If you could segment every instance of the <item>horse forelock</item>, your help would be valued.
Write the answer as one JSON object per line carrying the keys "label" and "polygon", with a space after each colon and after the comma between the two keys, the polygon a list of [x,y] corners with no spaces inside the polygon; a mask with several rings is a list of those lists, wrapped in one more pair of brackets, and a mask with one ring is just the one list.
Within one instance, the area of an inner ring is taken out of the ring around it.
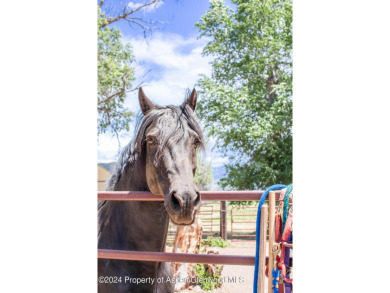
{"label": "horse forelock", "polygon": [[179,106],[173,106],[171,105],[164,107],[157,106],[145,114],[139,113],[137,117],[135,131],[135,136],[129,144],[125,146],[118,160],[116,168],[109,180],[108,190],[114,190],[120,179],[125,173],[131,171],[139,160],[145,157],[146,145],[146,133],[149,127],[157,120],[164,121],[164,119],[169,118],[175,125],[175,127],[164,127],[164,123],[162,123],[163,127],[161,127],[159,135],[159,144],[155,159],[157,165],[166,150],[166,149],[181,139],[184,135],[187,127],[193,130],[198,136],[200,140],[200,149],[204,151],[204,141],[203,134],[193,112],[188,105]]}

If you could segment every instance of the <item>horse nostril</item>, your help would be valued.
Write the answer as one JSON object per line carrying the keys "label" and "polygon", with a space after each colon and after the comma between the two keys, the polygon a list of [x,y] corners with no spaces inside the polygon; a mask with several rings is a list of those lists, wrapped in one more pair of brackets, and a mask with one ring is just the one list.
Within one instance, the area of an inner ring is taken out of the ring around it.
{"label": "horse nostril", "polygon": [[199,192],[196,192],[197,195],[195,200],[194,203],[194,207],[198,206],[199,202],[200,204],[201,197]]}
{"label": "horse nostril", "polygon": [[176,197],[176,192],[172,192],[171,195],[171,206],[174,211],[179,212],[180,212],[181,207],[180,202],[177,196]]}

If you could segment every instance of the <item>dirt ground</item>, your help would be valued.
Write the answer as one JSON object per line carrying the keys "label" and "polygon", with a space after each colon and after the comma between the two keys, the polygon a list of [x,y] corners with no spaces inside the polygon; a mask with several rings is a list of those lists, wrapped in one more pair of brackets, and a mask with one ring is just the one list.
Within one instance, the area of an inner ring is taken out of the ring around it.
{"label": "dirt ground", "polygon": [[[253,291],[254,266],[247,266],[225,265],[223,269],[221,277],[225,281],[221,287],[216,289],[212,291],[204,291],[198,286],[184,290],[180,291],[182,293],[208,292],[219,293],[244,293]],[[223,248],[217,248],[222,255],[243,255],[254,256],[256,247],[255,241],[241,242],[229,242],[229,247]]]}

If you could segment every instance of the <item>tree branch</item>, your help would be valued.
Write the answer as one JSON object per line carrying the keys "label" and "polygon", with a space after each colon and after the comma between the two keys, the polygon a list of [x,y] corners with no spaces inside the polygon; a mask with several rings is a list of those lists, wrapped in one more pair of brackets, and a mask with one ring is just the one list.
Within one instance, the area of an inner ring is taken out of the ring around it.
{"label": "tree branch", "polygon": [[145,25],[140,22],[138,22],[134,20],[136,18],[124,18],[130,22],[134,23],[140,26],[143,30],[145,33],[148,30],[152,29],[151,28]]}
{"label": "tree branch", "polygon": [[120,95],[125,93],[126,85],[126,73],[122,78],[123,83],[123,87],[117,92],[111,95],[105,99],[98,102],[98,105],[100,105],[107,102],[116,97]]}
{"label": "tree branch", "polygon": [[273,85],[277,84],[278,82],[277,73],[278,67],[276,64],[271,70],[271,72],[267,80],[267,93],[265,98],[268,103],[271,104],[274,102],[276,96],[276,92],[274,90]]}
{"label": "tree branch", "polygon": [[141,87],[143,86],[144,82],[143,80],[142,82],[138,84],[135,88],[129,90],[126,92],[132,92],[137,90]]}
{"label": "tree branch", "polygon": [[117,96],[118,96],[124,93],[124,89],[122,88],[121,90],[115,93],[103,100],[98,102],[98,105],[105,103],[109,101]]}
{"label": "tree branch", "polygon": [[107,102],[114,98],[127,92],[130,92],[138,90],[142,85],[143,85],[144,81],[141,82],[134,88],[126,91],[126,76],[124,76],[122,77],[123,83],[123,87],[117,92],[111,95],[105,99],[98,102],[98,106]]}
{"label": "tree branch", "polygon": [[100,8],[103,4],[105,0],[101,0],[98,5],[99,5]]}
{"label": "tree branch", "polygon": [[[130,20],[126,18],[128,17],[128,16],[140,10],[145,7],[161,1],[162,0],[154,0],[147,3],[143,4],[136,8],[128,12],[126,12],[127,5],[124,7],[123,14],[120,15],[116,17],[106,17],[107,21],[108,22],[104,24],[100,27],[102,28],[108,25],[121,19],[125,19]],[[105,1],[103,0],[102,0],[103,2]]]}

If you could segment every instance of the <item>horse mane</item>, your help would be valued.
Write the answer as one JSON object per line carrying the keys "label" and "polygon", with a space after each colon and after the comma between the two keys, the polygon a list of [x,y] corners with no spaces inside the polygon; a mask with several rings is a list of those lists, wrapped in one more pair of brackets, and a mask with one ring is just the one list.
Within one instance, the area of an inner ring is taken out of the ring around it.
{"label": "horse mane", "polygon": [[155,157],[156,163],[160,160],[167,146],[173,144],[179,140],[184,136],[184,132],[185,126],[182,122],[187,122],[187,124],[192,130],[196,132],[200,139],[200,149],[204,151],[204,141],[202,132],[196,118],[195,114],[186,102],[190,92],[187,90],[185,101],[181,106],[176,106],[170,105],[163,107],[157,105],[149,111],[145,115],[141,112],[137,115],[135,131],[135,135],[128,145],[126,145],[120,155],[113,173],[108,182],[107,190],[114,190],[123,176],[128,172],[132,172],[137,164],[141,160],[145,158],[146,145],[145,138],[145,134],[149,126],[157,119],[165,115],[170,115],[175,118],[176,127],[172,132],[167,128],[161,129],[159,146]]}

